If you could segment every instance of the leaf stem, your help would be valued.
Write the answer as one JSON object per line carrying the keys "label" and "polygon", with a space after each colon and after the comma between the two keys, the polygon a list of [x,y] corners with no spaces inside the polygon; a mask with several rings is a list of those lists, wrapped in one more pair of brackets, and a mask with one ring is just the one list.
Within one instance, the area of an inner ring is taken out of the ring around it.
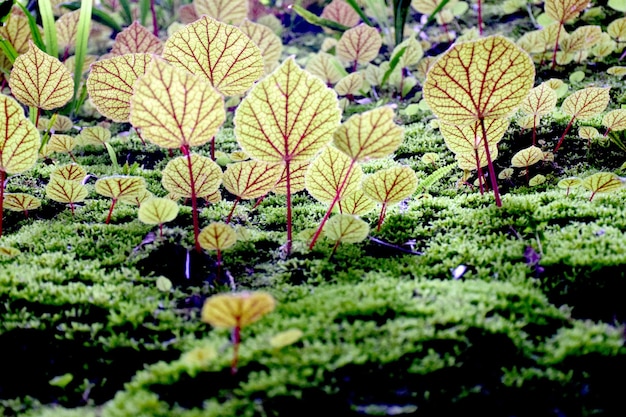
{"label": "leaf stem", "polygon": [[112,213],[117,201],[118,200],[114,198],[112,199],[112,203],[111,205],[106,219],[105,224],[109,224],[112,214]]}
{"label": "leaf stem", "polygon": [[235,200],[233,205],[228,215],[226,222],[226,224],[229,224],[230,222],[235,209],[240,200],[240,197],[236,197],[238,198]]}
{"label": "leaf stem", "polygon": [[287,255],[291,255],[292,243],[292,210],[291,189],[290,166],[290,162],[288,159],[286,162],[286,186],[287,212],[287,238],[286,249]]}
{"label": "leaf stem", "polygon": [[4,184],[6,177],[6,173],[4,170],[0,170],[0,236],[2,236],[3,226],[3,212],[4,192]]}
{"label": "leaf stem", "polygon": [[240,341],[240,334],[241,328],[238,324],[233,330],[232,336],[233,348],[233,356],[231,364],[231,375],[235,375],[237,372],[238,361]]}
{"label": "leaf stem", "polygon": [[387,205],[386,201],[385,203],[383,203],[379,217],[377,227],[377,232],[379,232],[383,222],[386,214]]}
{"label": "leaf stem", "polygon": [[556,153],[560,148],[563,142],[565,137],[572,125],[574,120],[575,120],[576,116],[574,114],[565,129],[556,146],[553,152],[554,153]]}
{"label": "leaf stem", "polygon": [[198,237],[199,235],[199,222],[197,206],[197,199],[195,187],[195,182],[193,173],[191,156],[188,144],[181,147],[181,150],[187,158],[189,175],[190,179],[191,196],[192,208],[192,215],[194,231],[194,236],[195,248],[198,253],[201,253],[201,248]]}
{"label": "leaf stem", "polygon": [[563,23],[561,22],[560,21],[559,26],[557,32],[555,44],[555,46],[552,59],[551,69],[554,70],[556,65],[556,58],[558,47],[558,43],[560,35],[560,33]]}
{"label": "leaf stem", "polygon": [[480,123],[483,135],[483,142],[485,149],[487,160],[490,179],[497,207],[501,207],[502,205],[497,182],[495,171],[491,157],[489,148],[487,135],[485,126],[484,122],[484,118],[480,118]]}

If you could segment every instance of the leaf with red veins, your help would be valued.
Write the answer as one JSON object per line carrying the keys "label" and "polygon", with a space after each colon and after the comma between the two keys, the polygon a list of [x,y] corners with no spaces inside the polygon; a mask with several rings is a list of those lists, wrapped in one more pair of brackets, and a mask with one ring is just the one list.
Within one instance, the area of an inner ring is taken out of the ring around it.
{"label": "leaf with red veins", "polygon": [[36,209],[41,206],[41,201],[37,198],[28,194],[22,193],[8,193],[4,195],[4,208],[14,211],[27,211]]}
{"label": "leaf with red veins", "polygon": [[95,184],[95,190],[98,194],[117,200],[122,197],[129,198],[134,195],[140,194],[142,192],[147,188],[144,177],[115,175],[114,176],[106,177],[97,180]]}
{"label": "leaf with red veins", "polygon": [[[459,153],[455,155],[458,165],[461,169],[469,171],[477,170],[479,163],[481,168],[487,166],[488,162],[484,146],[482,146],[471,153]],[[489,150],[492,160],[498,157],[498,149],[495,145],[491,147],[490,146]]]}
{"label": "leaf with red veins", "polygon": [[[292,194],[301,191],[305,190],[305,176],[309,166],[309,160],[304,162],[297,162],[290,164],[290,187]],[[287,195],[287,183],[286,168],[283,166],[281,175],[278,181],[272,190],[275,194],[282,195]]]}
{"label": "leaf with red veins", "polygon": [[231,226],[221,222],[214,222],[203,228],[199,235],[199,241],[202,248],[206,250],[216,250],[221,251],[231,247],[236,243],[237,239],[235,229]]}
{"label": "leaf with red veins", "polygon": [[357,26],[344,32],[337,45],[336,52],[338,57],[348,62],[356,62],[360,64],[366,64],[376,58],[382,45],[382,39],[378,30],[370,26],[363,24]]}
{"label": "leaf with red veins", "polygon": [[180,20],[183,24],[188,24],[196,21],[200,17],[196,11],[194,4],[186,4],[179,7],[178,13]]}
{"label": "leaf with red veins", "polygon": [[183,69],[190,73],[205,77],[220,92],[225,95],[236,95],[244,93],[263,75],[263,60],[260,49],[237,27],[222,23],[207,16],[203,16],[198,20],[175,33],[166,42],[162,56],[175,66]]}
{"label": "leaf with red veins", "polygon": [[268,193],[276,184],[282,174],[283,168],[281,164],[270,164],[258,161],[245,161],[229,165],[224,173],[223,180],[224,187],[231,193],[244,200],[258,198]]}
{"label": "leaf with red veins", "polygon": [[83,201],[88,195],[88,190],[84,185],[77,181],[75,181],[64,179],[58,176],[52,176],[45,188],[47,198],[62,203],[71,204]]}
{"label": "leaf with red veins", "polygon": [[363,182],[363,190],[368,197],[380,203],[387,204],[393,204],[398,203],[412,195],[417,188],[418,181],[415,173],[409,166],[397,166],[391,168],[378,171],[366,177]]}
{"label": "leaf with red veins", "polygon": [[[20,55],[29,49],[29,43],[32,39],[32,36],[29,25],[28,20],[25,16],[12,13],[9,17],[4,26],[0,27],[0,36],[10,42],[10,43]],[[42,32],[41,28],[38,26],[38,31]]]}
{"label": "leaf with red veins", "polygon": [[268,27],[263,25],[244,20],[242,24],[239,27],[243,33],[247,36],[257,45],[261,52],[264,62],[264,67],[270,67],[277,64],[281,56],[283,47],[281,39]]}
{"label": "leaf with red veins", "polygon": [[311,164],[305,177],[305,182],[308,192],[317,200],[321,202],[328,203],[332,202],[337,195],[340,197],[356,192],[360,187],[363,174],[360,165],[356,164],[349,156],[332,146],[327,146]]}
{"label": "leaf with red veins", "polygon": [[214,162],[210,158],[195,154],[191,154],[191,177],[187,157],[183,156],[175,158],[169,161],[162,173],[162,186],[169,192],[181,197],[192,198],[192,182],[194,188],[195,194],[199,196],[205,196],[214,193],[218,188],[222,181],[222,169]]}
{"label": "leaf with red veins", "polygon": [[51,174],[51,178],[55,176],[66,180],[73,181],[82,181],[87,174],[85,169],[79,165],[75,164],[69,164],[56,168]]}
{"label": "leaf with red veins", "polygon": [[575,92],[566,98],[563,102],[561,107],[564,113],[577,119],[587,119],[598,115],[605,110],[608,105],[610,98],[609,91],[611,87],[588,87]]}
{"label": "leaf with red veins", "polygon": [[113,55],[119,55],[139,53],[144,53],[160,55],[163,51],[163,42],[148,30],[136,21],[121,32],[117,34],[116,38],[110,53]]}
{"label": "leaf with red veins", "polygon": [[[445,143],[450,150],[456,154],[474,154],[474,151],[483,147],[482,141],[483,139],[482,129],[479,122],[475,122],[471,124],[459,126],[445,123],[441,123],[439,127],[444,139]],[[491,119],[484,122],[487,136],[490,146],[493,147],[499,142],[505,133],[509,125],[508,119]]]}
{"label": "leaf with red veins", "polygon": [[66,13],[57,19],[55,26],[57,37],[58,46],[62,49],[66,48],[70,49],[74,47],[76,42],[76,37],[78,26],[78,22],[80,15],[80,10],[76,10],[71,12]]}
{"label": "leaf with red veins", "polygon": [[214,19],[228,24],[237,25],[241,23],[248,15],[248,0],[194,0],[193,4],[198,15],[207,15]]}
{"label": "leaf with red veins", "polygon": [[320,17],[339,23],[350,28],[354,27],[360,22],[360,18],[354,9],[343,0],[333,0],[330,4],[326,5],[321,13]]}
{"label": "leaf with red veins", "polygon": [[528,148],[522,149],[513,156],[510,164],[514,167],[522,168],[526,168],[539,162],[543,161],[544,157],[543,153],[540,148],[535,146],[531,146]]}
{"label": "leaf with red veins", "polygon": [[24,117],[24,112],[21,106],[13,99],[7,96],[0,95],[0,133],[0,170],[10,174],[23,172],[31,168],[37,160],[40,143],[40,137],[39,133],[35,127],[29,120]]}

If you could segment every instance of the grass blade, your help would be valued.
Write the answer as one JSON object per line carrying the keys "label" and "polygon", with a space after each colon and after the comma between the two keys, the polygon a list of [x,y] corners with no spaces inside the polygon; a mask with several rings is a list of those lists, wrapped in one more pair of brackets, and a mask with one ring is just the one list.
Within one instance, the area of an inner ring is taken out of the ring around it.
{"label": "grass blade", "polygon": [[395,38],[395,42],[397,46],[402,42],[404,33],[404,28],[408,15],[410,7],[411,0],[394,0],[393,3],[394,24]]}
{"label": "grass blade", "polygon": [[[110,15],[103,11],[98,9],[92,9],[92,16],[93,20],[106,26],[110,28],[116,32],[121,32],[122,28]],[[78,2],[74,2],[70,3],[65,3],[60,6],[72,11],[80,9],[82,3]]]}
{"label": "grass blade", "polygon": [[84,64],[87,51],[90,30],[93,5],[91,1],[82,2],[82,6],[81,6],[76,39],[75,62],[75,68],[78,68],[74,73],[74,96],[72,102],[72,108],[76,111],[76,103],[78,91],[79,90],[83,74],[81,70]]}
{"label": "grass blade", "polygon": [[38,5],[41,18],[44,30],[44,36],[46,47],[46,52],[50,55],[56,58],[58,57],[58,47],[55,23],[52,6],[50,0],[39,0]]}
{"label": "grass blade", "polygon": [[360,17],[363,22],[368,25],[373,27],[374,25],[372,22],[363,11],[356,1],[357,0],[345,0],[355,11]]}
{"label": "grass blade", "polygon": [[31,34],[33,41],[38,48],[44,52],[48,52],[45,44],[44,43],[40,32],[35,19],[25,6],[18,2],[16,4],[21,8],[25,15],[28,21]]}
{"label": "grass blade", "polygon": [[341,31],[343,32],[351,28],[344,25],[338,23],[331,20],[322,18],[310,12],[301,6],[297,5],[293,5],[292,8],[296,13],[310,23],[319,26],[326,27],[331,29]]}

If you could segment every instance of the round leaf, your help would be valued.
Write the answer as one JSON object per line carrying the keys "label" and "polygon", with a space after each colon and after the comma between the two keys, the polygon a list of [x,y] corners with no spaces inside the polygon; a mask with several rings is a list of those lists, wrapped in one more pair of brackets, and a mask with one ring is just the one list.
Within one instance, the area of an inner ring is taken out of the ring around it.
{"label": "round leaf", "polygon": [[[290,189],[292,194],[301,191],[305,189],[305,176],[309,166],[309,161],[305,162],[297,162],[290,165]],[[286,168],[283,168],[280,178],[274,187],[272,191],[277,194],[282,195],[287,195],[287,177]]]}
{"label": "round leaf", "polygon": [[275,300],[269,293],[257,291],[255,292],[248,292],[228,294],[219,294],[211,297],[206,300],[203,306],[201,314],[202,321],[210,324],[215,327],[224,328],[244,327],[258,320],[268,313],[274,310],[275,306]]}
{"label": "round leaf", "polygon": [[335,196],[339,193],[339,197],[353,193],[359,188],[362,176],[362,170],[360,166],[349,157],[330,145],[313,161],[308,170],[305,177],[305,184],[308,191],[314,198],[321,202],[328,203],[334,200]]}
{"label": "round leaf", "polygon": [[303,334],[302,330],[296,329],[288,329],[290,330],[283,331],[275,335],[271,338],[269,342],[271,347],[278,349],[291,345],[295,343],[302,338]]}
{"label": "round leaf", "polygon": [[398,166],[387,169],[378,171],[371,175],[366,177],[363,182],[363,190],[367,196],[375,201],[386,204],[392,204],[397,203],[411,196],[417,188],[418,181],[415,173],[409,166]]}
{"label": "round leaf", "polygon": [[53,152],[68,153],[72,151],[76,144],[75,138],[69,135],[59,134],[52,134],[47,144],[47,151]]}
{"label": "round leaf", "polygon": [[31,168],[37,160],[40,143],[40,137],[39,133],[35,127],[29,120],[25,119],[22,107],[13,99],[4,95],[0,95],[0,125],[4,126],[0,139],[0,170],[10,174],[23,172]]}
{"label": "round leaf", "polygon": [[612,173],[608,172],[601,172],[594,174],[587,177],[582,180],[581,186],[586,189],[592,191],[591,200],[596,193],[602,193],[615,191],[622,188],[624,185],[618,176]]}
{"label": "round leaf", "polygon": [[[466,125],[454,125],[445,123],[441,123],[439,127],[444,138],[444,142],[450,150],[456,154],[474,154],[476,150],[484,149],[482,128],[479,121]],[[493,119],[484,121],[486,133],[490,147],[494,147],[501,140],[509,125],[509,121],[505,119]]]}
{"label": "round leaf", "polygon": [[602,125],[608,129],[612,131],[620,131],[626,129],[626,109],[616,109],[605,114],[602,120]]}
{"label": "round leaf", "polygon": [[28,194],[22,193],[5,193],[4,196],[4,208],[14,211],[27,211],[36,209],[41,206],[41,201],[35,197]]}
{"label": "round leaf", "polygon": [[334,56],[324,52],[320,52],[312,56],[306,64],[306,71],[320,78],[328,85],[332,85],[338,82],[343,76],[341,69],[341,64],[339,64]]}
{"label": "round leaf", "polygon": [[136,21],[119,33],[117,35],[110,54],[117,56],[121,55],[142,53],[160,55],[163,50],[163,42],[155,36],[147,29]]}
{"label": "round leaf", "polygon": [[75,164],[68,164],[57,168],[51,172],[51,178],[56,177],[71,181],[77,181],[79,182],[83,180],[87,174],[85,169],[79,165]]}
{"label": "round leaf", "polygon": [[242,199],[252,199],[260,197],[266,194],[275,186],[283,171],[283,166],[279,164],[272,164],[256,161],[247,161],[229,165],[223,176],[223,183],[226,190]]}
{"label": "round leaf", "polygon": [[206,250],[211,250],[222,251],[231,247],[236,243],[237,239],[236,231],[230,225],[220,222],[213,222],[201,230],[198,239],[201,247]]}
{"label": "round leaf", "polygon": [[158,225],[174,220],[178,214],[179,208],[177,203],[167,198],[151,198],[144,202],[140,207],[138,211],[138,218],[142,223]]}
{"label": "round leaf", "polygon": [[514,167],[522,168],[526,168],[539,162],[543,160],[544,156],[540,148],[533,146],[529,147],[521,150],[514,155],[510,164]]}
{"label": "round leaf", "polygon": [[52,176],[45,189],[47,198],[62,203],[71,204],[82,201],[87,197],[88,193],[87,188],[78,181],[67,180],[62,178],[59,176]]}
{"label": "round leaf", "polygon": [[266,69],[277,64],[281,56],[283,47],[281,39],[268,27],[260,24],[244,20],[244,22],[239,26],[240,30],[256,44],[260,51],[263,58],[264,66]]}
{"label": "round leaf", "polygon": [[86,127],[81,130],[80,139],[82,144],[87,145],[103,146],[111,139],[111,134],[110,130],[100,126],[92,126],[90,127]]}
{"label": "round leaf", "polygon": [[372,211],[375,207],[375,202],[364,193],[361,188],[353,193],[344,196],[339,202],[338,207],[342,213],[350,214],[358,216],[364,215]]}
{"label": "round leaf", "polygon": [[192,189],[191,184],[193,179],[196,196],[202,196],[209,195],[215,192],[218,188],[222,180],[222,172],[219,166],[209,158],[192,153],[191,157],[191,178],[187,157],[177,157],[168,162],[162,174],[162,182],[163,186],[168,192],[173,193],[179,196],[188,198],[192,197]]}
{"label": "round leaf", "polygon": [[581,11],[589,4],[589,0],[546,0],[545,5],[545,13],[555,21],[563,23],[578,16]]}
{"label": "round leaf", "polygon": [[336,50],[337,56],[347,62],[355,62],[361,64],[366,64],[376,58],[382,45],[382,39],[377,29],[365,24],[361,24],[344,32],[337,45]]}
{"label": "round leaf", "polygon": [[207,15],[215,19],[225,23],[237,25],[243,21],[247,16],[248,12],[248,0],[194,0],[194,4],[196,11],[199,16],[203,15]]}
{"label": "round leaf", "polygon": [[336,214],[327,223],[324,228],[325,236],[332,241],[338,241],[346,243],[357,243],[366,239],[369,232],[369,227],[366,222],[350,214]]}
{"label": "round leaf", "polygon": [[525,114],[536,116],[542,116],[548,114],[555,108],[557,101],[557,95],[555,91],[546,84],[544,83],[531,89],[527,97],[522,102],[520,108]]}
{"label": "round leaf", "polygon": [[140,194],[146,187],[145,179],[143,177],[115,175],[116,176],[105,177],[96,181],[95,186],[95,191],[99,194],[116,200],[122,197],[129,198],[134,195]]}
{"label": "round leaf", "polygon": [[609,92],[610,88],[590,87],[575,92],[569,96],[563,101],[562,106],[563,112],[570,116],[580,119],[587,119],[595,116],[601,113],[608,105],[610,98]]}
{"label": "round leaf", "polygon": [[575,188],[581,186],[582,181],[580,178],[576,177],[569,177],[571,178],[566,178],[559,181],[557,185],[559,188],[566,189]]}

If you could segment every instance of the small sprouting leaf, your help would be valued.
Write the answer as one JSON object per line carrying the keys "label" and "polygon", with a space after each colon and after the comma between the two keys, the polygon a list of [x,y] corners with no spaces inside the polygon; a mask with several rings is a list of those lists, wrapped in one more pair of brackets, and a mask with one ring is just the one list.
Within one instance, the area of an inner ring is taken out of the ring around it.
{"label": "small sprouting leaf", "polygon": [[22,107],[13,99],[4,95],[0,95],[0,123],[3,127],[3,133],[0,137],[0,170],[10,174],[25,171],[31,168],[37,160],[40,143],[40,137],[39,133],[35,127],[29,120],[24,117],[24,113]]}
{"label": "small sprouting leaf", "polygon": [[362,168],[357,164],[348,156],[334,147],[328,146],[322,152],[311,164],[305,177],[306,188],[311,195],[320,202],[331,203],[338,193],[340,198],[345,195],[354,193],[360,186],[362,175]]}
{"label": "small sprouting leaf", "polygon": [[626,75],[626,66],[615,66],[608,68],[606,72],[610,75],[621,76],[622,76]]}
{"label": "small sprouting leaf", "polygon": [[221,95],[204,79],[172,66],[161,60],[155,58],[149,63],[145,74],[138,79],[134,86],[134,92],[130,101],[130,121],[134,127],[140,129],[144,137],[161,147],[168,148],[176,148],[184,146],[199,146],[211,140],[225,119],[224,101]]}
{"label": "small sprouting leaf", "polygon": [[615,191],[622,188],[624,184],[617,175],[609,172],[599,172],[583,179],[581,185],[582,187],[591,191],[592,193],[590,200],[590,202],[597,193],[603,193]]}
{"label": "small sprouting leaf", "polygon": [[400,145],[403,139],[403,129],[395,124],[393,120],[394,116],[393,110],[389,107],[380,107],[373,110],[352,116],[336,130],[333,135],[333,143],[338,149],[346,154],[355,161],[364,161],[370,159],[382,158],[394,152]]}
{"label": "small sprouting leaf", "polygon": [[222,200],[222,196],[220,190],[218,189],[212,193],[204,196],[202,198],[208,203],[214,204],[217,203]]}
{"label": "small sprouting leaf", "polygon": [[161,40],[136,21],[121,32],[117,34],[116,38],[110,53],[115,56],[129,54],[142,53],[160,55],[163,50],[163,44]]}
{"label": "small sprouting leaf", "polygon": [[[290,189],[292,194],[301,191],[305,190],[305,178],[309,165],[309,161],[304,162],[297,162],[290,165]],[[272,191],[276,194],[283,195],[287,195],[287,177],[286,166],[283,170],[279,179]]]}
{"label": "small sprouting leaf", "polygon": [[49,110],[64,106],[73,96],[74,87],[71,74],[58,59],[54,58],[38,49],[31,41],[28,52],[21,55],[15,60],[9,80],[9,84],[13,95],[21,102],[29,106]]}
{"label": "small sprouting leaf", "polygon": [[223,294],[214,295],[206,300],[203,306],[201,314],[202,321],[219,328],[225,328],[244,327],[258,320],[268,313],[274,310],[276,302],[272,296],[268,293],[259,291],[250,292]]}
{"label": "small sprouting leaf", "polygon": [[626,109],[616,109],[605,114],[602,120],[602,125],[611,131],[620,131],[626,129]]}
{"label": "small sprouting leaf", "polygon": [[236,95],[245,92],[261,77],[264,71],[261,53],[258,47],[240,30],[236,27],[225,24],[205,16],[172,35],[165,44],[162,56],[174,65],[196,75],[201,75],[207,78],[216,89],[225,95]]}
{"label": "small sprouting leaf", "polygon": [[251,199],[261,197],[270,191],[276,184],[283,171],[283,166],[280,164],[270,164],[258,161],[247,161],[229,165],[223,176],[223,183],[226,190],[242,199]]}
{"label": "small sprouting leaf", "polygon": [[331,140],[332,134],[340,120],[340,111],[335,93],[324,85],[323,81],[299,68],[293,58],[289,58],[270,75],[254,86],[238,107],[234,117],[235,134],[241,148],[253,158],[271,163],[308,161],[324,146]]}
{"label": "small sprouting leaf", "polygon": [[68,164],[57,168],[51,172],[51,178],[56,177],[70,181],[77,181],[79,182],[83,180],[87,174],[85,169],[79,165],[75,164]]}
{"label": "small sprouting leaf", "polygon": [[337,56],[345,61],[361,64],[366,64],[376,58],[382,45],[382,39],[377,29],[365,24],[361,24],[344,32],[337,45],[336,50]]}
{"label": "small sprouting leaf", "polygon": [[179,208],[178,203],[166,198],[155,198],[157,197],[149,199],[142,204],[141,205],[138,211],[138,218],[142,223],[154,225],[159,225],[174,220],[178,214]]}
{"label": "small sprouting leaf", "polygon": [[369,225],[364,221],[350,214],[336,214],[328,221],[324,228],[325,236],[332,241],[347,243],[357,243],[366,239],[369,232]]}
{"label": "small sprouting leaf", "polygon": [[562,24],[571,19],[576,18],[585,7],[589,4],[589,0],[546,0],[544,8],[547,15],[556,21],[562,23]]}
{"label": "small sprouting leaf", "polygon": [[[473,154],[477,150],[484,148],[483,142],[483,134],[480,122],[476,122],[466,125],[459,126],[445,123],[441,123],[439,127],[444,139],[446,146],[453,152],[457,154]],[[508,119],[491,119],[484,122],[486,133],[490,147],[494,146],[501,140],[509,125]]]}
{"label": "small sprouting leaf", "polygon": [[5,258],[11,258],[15,257],[21,253],[20,249],[10,247],[2,246],[0,246],[0,259]]}
{"label": "small sprouting leaf", "polygon": [[250,159],[249,155],[242,151],[236,151],[234,152],[233,152],[229,155],[229,159],[233,162],[240,162],[245,161]]}
{"label": "small sprouting leaf", "polygon": [[610,98],[609,92],[610,87],[603,88],[597,87],[590,87],[576,91],[565,99],[562,104],[562,108],[563,112],[570,116],[580,119],[585,119],[593,117],[601,113],[608,105]]}
{"label": "small sprouting leaf", "polygon": [[540,185],[546,182],[546,177],[543,175],[539,174],[529,179],[528,186],[532,187]]}
{"label": "small sprouting leaf", "polygon": [[41,206],[41,201],[37,198],[28,194],[22,193],[5,193],[4,196],[4,208],[14,211],[28,211],[36,209]]}
{"label": "small sprouting leaf", "polygon": [[61,134],[52,134],[47,144],[47,150],[50,152],[69,153],[73,150],[76,145],[76,141],[75,138],[69,135]]}
{"label": "small sprouting leaf", "polygon": [[117,200],[121,198],[129,198],[134,195],[141,193],[141,192],[147,188],[144,177],[115,175],[102,178],[96,181],[95,186],[95,190],[98,194]]}
{"label": "small sprouting leaf", "polygon": [[338,205],[340,212],[354,215],[361,216],[366,214],[372,211],[375,207],[375,202],[364,193],[361,188],[353,193],[346,195],[339,201]]}
{"label": "small sprouting leaf", "polygon": [[421,160],[423,163],[430,164],[434,165],[439,159],[439,155],[436,153],[432,152],[428,152],[423,155],[422,154]]}
{"label": "small sprouting leaf", "polygon": [[190,175],[187,157],[182,156],[173,159],[169,161],[162,173],[162,186],[169,192],[180,196],[189,198],[192,197],[192,181],[194,186],[196,195],[203,196],[211,194],[217,190],[222,180],[222,171],[218,165],[209,158],[200,155],[190,154],[193,180]]}
{"label": "small sprouting leaf", "polygon": [[81,130],[80,136],[80,140],[83,145],[87,145],[102,146],[110,140],[111,136],[110,130],[100,126],[93,126],[89,127],[86,127]]}
{"label": "small sprouting leaf", "polygon": [[237,242],[236,230],[230,225],[220,222],[213,222],[201,230],[198,239],[201,247],[206,250],[211,250],[222,251],[231,247]]}
{"label": "small sprouting leaf", "polygon": [[65,388],[74,378],[74,376],[70,373],[65,373],[65,374],[57,376],[56,376],[49,381],[49,385],[59,387],[61,388]]}
{"label": "small sprouting leaf", "polygon": [[283,45],[281,40],[271,29],[266,26],[246,20],[239,26],[240,30],[254,42],[260,50],[266,70],[276,65],[281,57]]}
{"label": "small sprouting leaf", "polygon": [[290,330],[283,331],[273,336],[269,341],[270,346],[276,349],[280,349],[287,346],[291,345],[295,343],[301,339],[303,335],[302,331],[298,329],[288,329]]}
{"label": "small sprouting leaf", "polygon": [[582,185],[582,181],[580,178],[576,177],[569,177],[571,178],[566,178],[559,181],[557,185],[559,188],[566,189],[576,188]]}
{"label": "small sprouting leaf", "polygon": [[522,102],[520,106],[521,111],[529,115],[538,116],[542,116],[548,114],[555,108],[557,101],[557,95],[555,91],[546,84],[544,83],[531,89],[527,97]]}
{"label": "small sprouting leaf", "polygon": [[333,21],[349,28],[356,26],[360,22],[360,17],[354,9],[343,0],[333,0],[331,3],[325,6],[320,16],[321,18]]}
{"label": "small sprouting leaf", "polygon": [[171,280],[163,276],[159,276],[156,281],[156,286],[159,291],[164,292],[166,293],[171,291],[173,285],[172,284]]}
{"label": "small sprouting leaf", "polygon": [[52,131],[62,133],[60,132],[65,132],[70,131],[73,127],[73,123],[71,119],[69,117],[61,115],[57,115],[56,119],[50,129]]}
{"label": "small sprouting leaf", "polygon": [[385,204],[391,204],[398,203],[409,197],[415,192],[418,182],[415,172],[409,166],[398,166],[378,171],[366,177],[363,181],[363,190],[367,196],[378,202]]}
{"label": "small sprouting leaf", "polygon": [[55,201],[68,204],[72,204],[83,201],[88,196],[88,191],[86,187],[78,181],[66,180],[59,176],[51,176],[49,183],[45,186],[46,197]]}
{"label": "small sprouting leaf", "polygon": [[93,64],[87,80],[87,90],[94,105],[101,114],[110,119],[117,122],[127,122],[130,114],[130,100],[133,93],[133,86],[137,79],[145,73],[147,65],[153,58],[148,54],[128,54],[100,61]]}
{"label": "small sprouting leaf", "polygon": [[79,18],[80,16],[80,10],[76,10],[64,14],[56,20],[55,24],[58,46],[62,49],[72,50],[75,44]]}
{"label": "small sprouting leaf", "polygon": [[343,78],[342,69],[341,65],[334,56],[324,52],[320,52],[312,56],[306,64],[306,71],[322,79],[326,85],[333,85]]}
{"label": "small sprouting leaf", "polygon": [[248,0],[194,0],[193,2],[198,16],[207,15],[214,19],[227,24],[236,25],[240,24],[247,16],[248,12]]}
{"label": "small sprouting leaf", "polygon": [[154,195],[148,190],[146,189],[137,194],[134,194],[128,197],[121,196],[120,201],[121,202],[132,205],[140,206],[149,199],[154,198]]}
{"label": "small sprouting leaf", "polygon": [[359,93],[364,87],[365,80],[363,74],[359,72],[349,74],[343,78],[336,84],[334,88],[339,96],[358,95],[363,95]]}
{"label": "small sprouting leaf", "polygon": [[539,162],[543,161],[544,157],[543,153],[541,149],[535,146],[530,146],[530,147],[523,149],[518,152],[512,157],[511,164],[514,167],[522,168],[526,168]]}
{"label": "small sprouting leaf", "polygon": [[403,48],[406,48],[404,54],[401,56],[399,65],[401,68],[408,67],[415,65],[421,60],[424,54],[422,46],[416,38],[412,36],[402,42],[395,47],[391,55],[393,57],[397,52]]}
{"label": "small sprouting leaf", "polygon": [[583,139],[591,140],[601,136],[597,129],[591,126],[583,126],[579,128],[578,133],[579,137]]}
{"label": "small sprouting leaf", "polygon": [[610,36],[612,38],[619,42],[623,42],[626,41],[626,17],[622,17],[614,20],[607,26],[607,32]]}
{"label": "small sprouting leaf", "polygon": [[498,178],[501,179],[506,180],[511,179],[514,173],[514,170],[511,168],[505,168],[498,174]]}
{"label": "small sprouting leaf", "polygon": [[515,110],[528,94],[534,82],[535,67],[529,55],[509,40],[501,36],[493,36],[482,39],[456,44],[437,60],[428,73],[423,89],[424,97],[435,115],[448,123],[459,124],[468,124],[481,119],[498,119],[506,117]]}

